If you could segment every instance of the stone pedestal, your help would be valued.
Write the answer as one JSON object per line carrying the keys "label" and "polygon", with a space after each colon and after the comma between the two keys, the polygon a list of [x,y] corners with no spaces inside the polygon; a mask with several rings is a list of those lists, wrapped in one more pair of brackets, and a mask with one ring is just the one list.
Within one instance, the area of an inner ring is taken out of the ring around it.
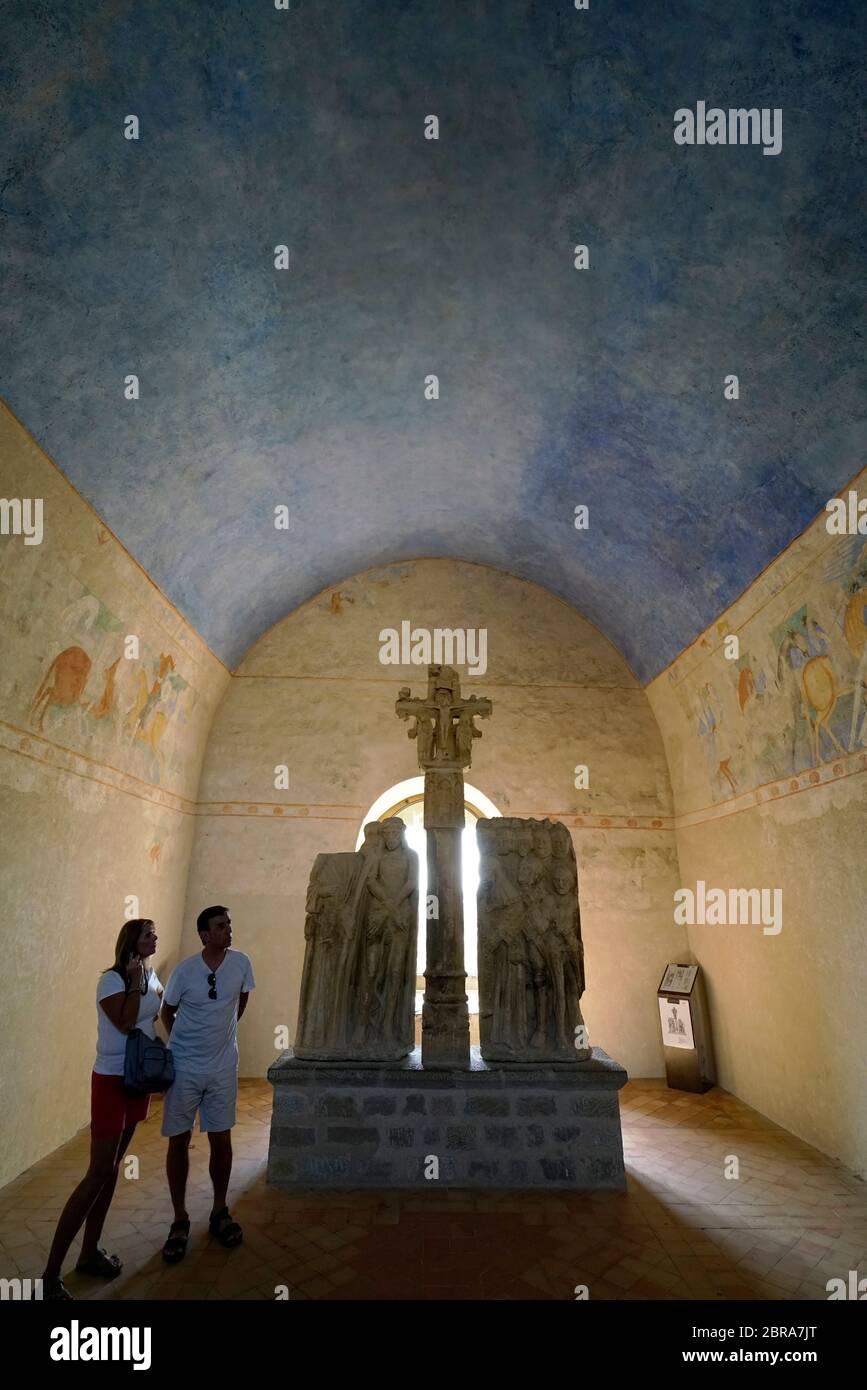
{"label": "stone pedestal", "polygon": [[302,1062],[287,1050],[268,1071],[274,1094],[268,1169],[268,1182],[281,1187],[498,1188],[598,1190],[626,1187],[618,1093],[628,1078],[624,1069],[596,1047],[585,1062],[558,1065],[516,1064],[488,1066],[474,1046],[468,1072],[421,1065],[420,1048],[398,1064]]}

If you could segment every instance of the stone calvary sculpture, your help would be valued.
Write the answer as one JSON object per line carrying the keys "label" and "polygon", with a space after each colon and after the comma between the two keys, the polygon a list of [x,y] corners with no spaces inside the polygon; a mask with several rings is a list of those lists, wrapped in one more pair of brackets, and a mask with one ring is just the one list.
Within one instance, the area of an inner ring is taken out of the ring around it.
{"label": "stone calvary sculpture", "polygon": [[463,775],[483,734],[479,724],[493,713],[490,699],[462,696],[458,674],[450,665],[430,664],[425,695],[400,688],[395,706],[423,771],[427,873],[425,979],[420,1049],[414,1045],[419,857],[406,846],[403,822],[395,817],[367,825],[357,853],[320,853],[313,864],[306,906],[304,963],[297,1040],[268,1070],[274,1093],[268,1164],[268,1182],[291,1187],[429,1189],[432,1178],[449,1187],[625,1189],[626,1180],[618,1097],[627,1073],[599,1048],[589,1049],[580,1009],[584,978],[576,857],[568,828],[554,821],[507,818],[479,819],[480,878],[478,896],[480,1047],[471,1048],[464,951],[461,845],[465,819]]}
{"label": "stone calvary sculpture", "polygon": [[[418,901],[418,856],[405,845],[403,822],[394,818],[366,826],[359,852],[319,854],[313,865],[306,904],[305,951],[295,1058],[314,1061],[398,1061],[413,1051]],[[589,1058],[580,1009],[584,980],[576,858],[568,829],[556,822],[501,818],[477,822],[481,864],[478,903],[481,1054],[488,1063],[573,1063]],[[482,697],[462,698],[458,673],[450,666],[430,665],[426,697],[413,697],[408,687],[401,688],[394,708],[415,745],[418,763],[425,773],[424,822],[427,839],[428,898],[425,985],[422,1015],[422,1065],[466,1069],[470,1066],[469,1020],[463,950],[461,838],[465,821],[463,769],[471,765],[474,742],[483,736],[475,721],[492,715],[491,701]]]}

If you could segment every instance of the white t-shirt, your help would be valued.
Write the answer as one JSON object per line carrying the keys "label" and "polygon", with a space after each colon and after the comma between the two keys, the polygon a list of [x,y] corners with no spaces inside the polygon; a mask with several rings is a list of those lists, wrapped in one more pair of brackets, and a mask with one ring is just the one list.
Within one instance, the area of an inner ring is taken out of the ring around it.
{"label": "white t-shirt", "polygon": [[[99,977],[96,994],[98,1026],[97,1053],[93,1070],[99,1075],[123,1075],[127,1036],[111,1022],[101,1005],[102,1000],[126,991],[126,981],[116,970],[110,970]],[[155,1037],[154,1022],[159,1012],[162,1001],[157,991],[162,987],[155,971],[148,969],[148,992],[141,996],[138,1015],[134,1026],[140,1028],[145,1035],[151,1038]]]}
{"label": "white t-shirt", "polygon": [[[177,1069],[198,1076],[216,1075],[226,1071],[237,1071],[238,1057],[236,1030],[239,995],[255,988],[251,962],[246,954],[230,948],[216,972],[211,972],[200,953],[179,963],[171,973],[163,999],[170,1007],[178,1006],[169,1042]],[[208,975],[216,974],[216,1000],[209,997]]]}

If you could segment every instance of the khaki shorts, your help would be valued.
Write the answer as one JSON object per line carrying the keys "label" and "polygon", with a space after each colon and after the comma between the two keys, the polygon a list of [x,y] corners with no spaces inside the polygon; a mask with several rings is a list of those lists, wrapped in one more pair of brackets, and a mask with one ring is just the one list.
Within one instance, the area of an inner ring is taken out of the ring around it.
{"label": "khaki shorts", "polygon": [[236,1122],[237,1068],[208,1076],[177,1071],[173,1084],[165,1094],[161,1132],[164,1137],[170,1137],[192,1130],[198,1111],[201,1132],[221,1132],[232,1128]]}

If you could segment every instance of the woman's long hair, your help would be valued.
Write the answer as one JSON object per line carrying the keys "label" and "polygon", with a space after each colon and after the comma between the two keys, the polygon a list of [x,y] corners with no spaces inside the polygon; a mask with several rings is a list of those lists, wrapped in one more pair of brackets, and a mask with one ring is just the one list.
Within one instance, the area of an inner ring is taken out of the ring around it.
{"label": "woman's long hair", "polygon": [[135,954],[138,943],[143,932],[154,925],[152,919],[132,919],[124,924],[117,938],[114,963],[102,973],[114,970],[126,981],[127,970],[131,956]]}

